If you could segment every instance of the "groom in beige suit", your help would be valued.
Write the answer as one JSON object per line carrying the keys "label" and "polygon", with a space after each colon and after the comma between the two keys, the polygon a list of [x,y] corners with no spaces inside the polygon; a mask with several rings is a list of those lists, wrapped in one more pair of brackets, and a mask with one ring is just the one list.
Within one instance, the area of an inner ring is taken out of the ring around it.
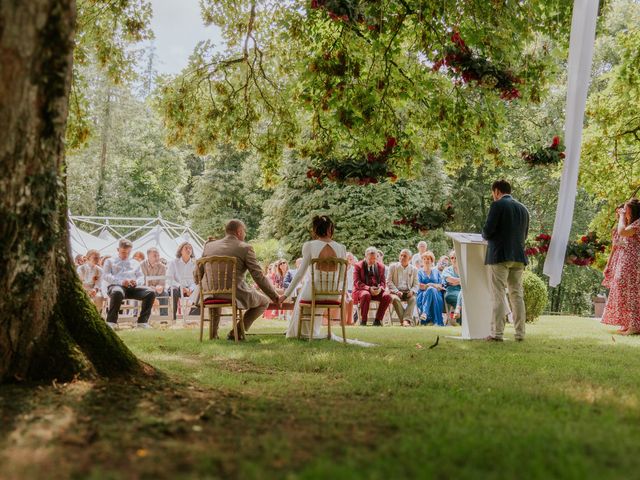
{"label": "groom in beige suit", "polygon": [[[387,286],[392,297],[392,304],[399,318],[404,326],[411,326],[411,322],[416,305],[418,288],[419,288],[418,275],[418,269],[411,264],[411,252],[407,249],[403,249],[400,253],[399,262],[395,263],[390,266],[387,278]],[[402,302],[407,303],[405,308]]]}
{"label": "groom in beige suit", "polygon": [[[253,322],[263,314],[270,302],[281,303],[281,299],[274,289],[271,283],[264,275],[255,255],[253,247],[244,241],[246,236],[246,226],[242,221],[233,219],[227,222],[225,229],[226,234],[224,238],[207,242],[204,246],[202,256],[231,256],[237,258],[236,271],[236,298],[239,308],[245,309],[244,318],[244,331],[248,330]],[[248,285],[245,280],[245,275],[248,270],[256,284],[264,294]],[[200,269],[204,291],[209,290],[208,279],[204,272],[202,266]],[[214,329],[217,333],[219,317],[218,310],[215,310]],[[226,338],[233,339],[233,329]]]}

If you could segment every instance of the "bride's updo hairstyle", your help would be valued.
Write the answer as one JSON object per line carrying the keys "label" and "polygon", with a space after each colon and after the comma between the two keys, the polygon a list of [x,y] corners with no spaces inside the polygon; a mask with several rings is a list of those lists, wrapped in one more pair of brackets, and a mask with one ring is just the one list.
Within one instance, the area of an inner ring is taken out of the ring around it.
{"label": "bride's updo hairstyle", "polygon": [[319,216],[314,216],[312,223],[312,235],[314,238],[327,237],[331,238],[333,235],[335,226],[333,222],[329,217],[325,215]]}

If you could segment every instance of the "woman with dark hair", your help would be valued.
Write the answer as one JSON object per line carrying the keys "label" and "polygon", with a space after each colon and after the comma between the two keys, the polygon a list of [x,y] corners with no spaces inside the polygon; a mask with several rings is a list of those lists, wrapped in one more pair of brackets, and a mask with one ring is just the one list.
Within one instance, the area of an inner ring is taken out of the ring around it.
{"label": "woman with dark hair", "polygon": [[610,291],[601,322],[610,325],[619,325],[621,334],[632,335],[640,333],[640,202],[637,198],[633,198],[624,204],[624,208],[617,211],[618,217],[617,233],[619,237],[618,244],[615,248],[617,252],[615,260],[612,264],[608,282]]}
{"label": "woman with dark hair", "polygon": [[[176,320],[178,301],[180,297],[187,298],[191,297],[196,287],[194,276],[195,264],[193,249],[192,245],[188,242],[184,242],[180,244],[176,253],[176,258],[169,262],[166,275],[170,277],[171,291],[173,299],[173,319]],[[195,315],[195,310],[190,313]]]}
{"label": "woman with dark hair", "polygon": [[[300,315],[300,308],[299,301],[304,300],[310,301],[312,296],[311,273],[310,267],[312,259],[334,257],[346,259],[346,246],[332,240],[335,228],[333,221],[327,216],[323,215],[314,217],[312,223],[312,240],[305,243],[302,248],[302,262],[291,282],[284,293],[285,298],[290,298],[295,291],[298,284],[304,279],[304,283],[301,291],[296,300],[294,311],[287,330],[287,338],[296,338],[297,334]],[[323,323],[319,321],[314,324],[314,332],[309,332],[309,323],[304,323],[302,327],[302,336],[308,337],[311,333],[315,339],[321,337],[320,331]],[[324,275],[337,275],[337,272],[314,271],[315,278],[320,278]]]}

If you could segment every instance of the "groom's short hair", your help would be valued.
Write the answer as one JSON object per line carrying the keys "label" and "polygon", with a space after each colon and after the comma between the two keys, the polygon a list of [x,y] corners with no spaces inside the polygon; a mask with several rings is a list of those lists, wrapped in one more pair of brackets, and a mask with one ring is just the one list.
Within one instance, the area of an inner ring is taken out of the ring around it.
{"label": "groom's short hair", "polygon": [[498,180],[496,180],[492,185],[492,191],[497,190],[502,193],[505,194],[510,194],[512,190],[511,189],[511,185],[506,180],[502,179]]}
{"label": "groom's short hair", "polygon": [[228,234],[233,234],[237,233],[240,228],[244,228],[246,231],[246,227],[243,221],[236,219],[231,219],[226,223],[225,228],[225,233]]}

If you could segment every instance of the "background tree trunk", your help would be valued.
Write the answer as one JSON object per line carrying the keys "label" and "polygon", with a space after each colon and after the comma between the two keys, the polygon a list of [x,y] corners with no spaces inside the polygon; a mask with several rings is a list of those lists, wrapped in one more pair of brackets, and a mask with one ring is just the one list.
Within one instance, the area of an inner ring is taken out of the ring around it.
{"label": "background tree trunk", "polygon": [[48,0],[0,1],[0,162],[0,293],[0,380],[49,378],[68,379],[88,368],[102,375],[129,374],[139,370],[141,364],[106,325],[82,288],[71,261],[67,227],[63,142],[66,124],[71,75],[75,13],[75,0]]}

